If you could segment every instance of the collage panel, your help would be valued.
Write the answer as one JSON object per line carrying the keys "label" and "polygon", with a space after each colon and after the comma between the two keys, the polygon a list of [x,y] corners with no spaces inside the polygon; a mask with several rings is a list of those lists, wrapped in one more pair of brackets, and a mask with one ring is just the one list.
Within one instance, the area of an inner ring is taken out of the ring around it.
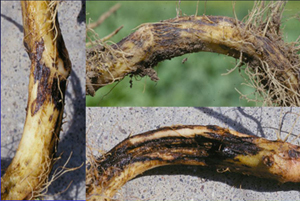
{"label": "collage panel", "polygon": [[299,200],[299,185],[295,183],[278,184],[283,178],[299,182],[299,159],[295,156],[299,154],[299,135],[300,131],[299,116],[300,112],[299,108],[254,107],[125,107],[95,107],[86,109],[87,149],[87,200],[101,200],[106,199],[127,200],[282,200]]}
{"label": "collage panel", "polygon": [[224,1],[220,2],[192,1],[148,1],[136,2],[114,1],[105,2],[89,1],[87,5],[87,95],[87,106],[299,106],[299,56],[298,49],[300,24],[297,15],[300,6],[299,2],[294,1],[286,2],[254,2],[250,1],[238,2]]}
{"label": "collage panel", "polygon": [[[1,200],[39,199],[50,200],[85,200],[85,66],[85,12],[84,1],[45,2],[41,1],[1,1]],[[71,67],[71,72],[66,83],[65,99],[60,93],[64,93],[64,77],[57,71],[53,74],[47,74],[49,69],[61,67],[60,60],[64,57],[60,51],[65,51],[59,33],[59,25],[54,23],[58,19],[62,35],[71,65],[64,64],[64,69]],[[25,26],[22,20],[22,11],[21,4],[24,5],[26,23],[31,23],[32,27],[41,27],[36,29]],[[64,113],[57,116],[57,110],[61,109],[64,104]],[[29,81],[40,86],[29,87]],[[49,59],[53,59],[53,67],[49,66]],[[19,165],[25,168],[20,171],[16,169]],[[57,153],[51,156],[51,148]],[[32,63],[37,65],[31,66],[30,55],[33,59]],[[52,143],[59,143],[54,149]],[[39,19],[45,21],[34,24]],[[58,119],[62,117],[62,127]],[[29,92],[31,102],[27,103],[28,99]],[[33,82],[31,69],[35,77]],[[58,50],[59,56],[54,56]],[[48,144],[49,136],[52,142]],[[26,116],[30,111],[31,117]],[[48,157],[54,159],[49,162]],[[9,164],[15,164],[9,168]],[[56,104],[53,109],[52,103]],[[49,152],[49,155],[42,155]],[[58,45],[56,49],[54,44]]]}

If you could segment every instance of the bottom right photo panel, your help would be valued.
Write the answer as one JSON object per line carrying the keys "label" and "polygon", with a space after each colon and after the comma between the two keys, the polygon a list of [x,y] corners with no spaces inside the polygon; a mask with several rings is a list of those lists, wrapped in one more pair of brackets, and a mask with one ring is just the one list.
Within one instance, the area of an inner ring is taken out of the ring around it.
{"label": "bottom right photo panel", "polygon": [[271,200],[299,200],[300,164],[300,119],[300,108],[259,107],[129,107],[88,107],[86,111],[86,200],[187,200],[191,201],[202,200]]}

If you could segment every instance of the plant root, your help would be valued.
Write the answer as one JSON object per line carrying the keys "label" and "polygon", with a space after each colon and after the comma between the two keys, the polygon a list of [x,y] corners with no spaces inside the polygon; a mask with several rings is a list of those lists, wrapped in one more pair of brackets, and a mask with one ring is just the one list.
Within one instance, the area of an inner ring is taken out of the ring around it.
{"label": "plant root", "polygon": [[271,141],[255,136],[244,134],[231,130],[212,125],[205,126],[189,125],[174,125],[176,126],[166,127],[129,137],[117,145],[107,153],[96,159],[91,157],[87,165],[87,188],[86,190],[87,200],[111,200],[119,188],[128,181],[147,170],[160,166],[171,165],[198,165],[213,168],[220,172],[230,171],[264,178],[277,180],[282,183],[287,182],[300,182],[300,147],[281,140]]}
{"label": "plant root", "polygon": [[57,9],[58,1],[21,1],[24,32],[24,45],[31,61],[31,65],[28,95],[28,101],[26,113],[26,119],[22,137],[17,151],[12,161],[7,170],[1,179],[1,200],[12,200],[35,199],[47,186],[46,182],[53,165],[55,155],[62,123],[64,106],[64,102],[67,79],[71,70],[71,63],[60,30],[57,18]]}
{"label": "plant root", "polygon": [[86,52],[87,59],[86,63],[87,79],[87,95],[94,95],[97,90],[104,86],[123,79],[127,75],[149,76],[154,81],[158,81],[157,72],[153,69],[159,62],[189,53],[202,51],[219,53],[239,59],[241,64],[246,64],[247,72],[250,80],[246,83],[255,88],[257,93],[263,98],[263,105],[282,106],[300,106],[300,60],[297,52],[299,48],[299,41],[289,44],[284,43],[280,27],[282,15],[284,8],[285,2],[272,2],[266,5],[265,2],[254,3],[253,9],[243,23],[236,18],[232,18],[223,16],[178,16],[173,19],[165,20],[155,23],[148,23],[138,26],[136,31],[126,37],[116,44],[110,45],[106,42],[99,40],[90,48]]}

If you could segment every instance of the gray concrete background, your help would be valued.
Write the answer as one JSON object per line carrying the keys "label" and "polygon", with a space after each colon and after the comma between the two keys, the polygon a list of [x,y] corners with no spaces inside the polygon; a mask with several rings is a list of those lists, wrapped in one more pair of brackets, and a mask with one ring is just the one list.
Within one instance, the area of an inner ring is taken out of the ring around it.
{"label": "gray concrete background", "polygon": [[[86,113],[87,144],[88,146],[87,153],[91,152],[98,157],[100,154],[99,150],[108,151],[131,134],[133,135],[150,130],[156,129],[160,127],[181,124],[205,125],[212,124],[232,129],[244,133],[263,137],[273,140],[277,139],[275,130],[279,128],[280,120],[284,119],[281,134],[281,140],[289,132],[296,119],[300,114],[300,108],[225,108],[157,108],[153,107],[149,108],[133,108],[123,107],[121,108],[87,108]],[[288,183],[280,185],[276,181],[257,178],[255,177],[232,173],[217,173],[214,169],[192,166],[167,166],[151,170],[136,178],[130,181],[119,191],[118,197],[121,200],[185,200],[193,201],[200,200],[233,200],[238,201],[245,200],[249,201],[260,200],[300,200],[300,188],[299,184]],[[294,128],[292,133],[296,135],[300,135],[300,126],[299,119]],[[299,138],[294,144],[300,144]],[[285,113],[292,112],[297,114]],[[292,140],[291,136],[288,140]]]}
{"label": "gray concrete background", "polygon": [[[26,113],[25,110],[27,103],[28,89],[30,66],[30,61],[23,45],[23,34],[21,8],[19,1],[1,1],[1,174],[3,169],[7,168],[15,153],[21,138]],[[61,133],[58,150],[58,154],[63,153],[62,158],[54,167],[54,169],[64,164],[72,151],[73,154],[67,167],[79,167],[85,160],[85,14],[82,10],[82,1],[65,1],[60,3],[58,15],[62,32],[70,57],[72,64],[72,71],[67,88],[63,130]],[[53,183],[49,188],[46,199],[73,200],[81,200],[85,199],[85,169],[84,165],[81,169],[67,173]],[[68,190],[61,194],[58,193],[64,191],[71,181],[73,181]]]}

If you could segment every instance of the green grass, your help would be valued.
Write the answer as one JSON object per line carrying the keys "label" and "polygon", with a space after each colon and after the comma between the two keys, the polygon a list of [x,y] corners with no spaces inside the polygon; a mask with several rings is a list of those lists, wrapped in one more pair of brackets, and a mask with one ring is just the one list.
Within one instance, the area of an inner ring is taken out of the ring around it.
{"label": "green grass", "polygon": [[[147,77],[141,78],[133,78],[133,85],[130,89],[129,77],[126,78],[116,85],[116,84],[109,85],[98,90],[95,97],[87,96],[86,102],[87,106],[255,106],[255,103],[240,99],[240,94],[234,89],[237,89],[244,94],[251,94],[255,90],[242,84],[244,82],[243,73],[237,70],[226,76],[220,75],[236,65],[236,59],[213,53],[200,52],[186,55],[159,63],[155,68],[160,79],[157,83],[152,81]],[[110,41],[117,42],[134,31],[133,29],[143,23],[153,22],[176,17],[176,8],[177,2],[173,2],[169,1],[165,2],[156,1],[152,2],[149,1],[137,2],[120,1],[121,7],[116,13],[111,16],[100,26],[95,29],[100,37],[104,37],[122,25],[125,27],[116,35]],[[90,18],[95,22],[98,17],[118,2],[107,2],[87,1],[87,24]],[[218,15],[234,17],[232,6],[232,2],[214,2],[207,2],[206,9],[206,15]],[[300,29],[299,20],[294,19],[284,23],[285,27],[285,37],[288,32],[286,40],[290,42],[295,40],[299,35]],[[252,9],[253,3],[251,0],[246,2],[236,2],[236,7],[237,17],[241,20]],[[181,6],[182,12],[187,15],[194,15],[196,11],[197,1],[188,2],[182,1]],[[295,14],[300,8],[300,2],[288,2],[286,6],[287,11],[284,14],[284,20]],[[204,2],[199,2],[198,16],[204,14]],[[183,58],[189,58],[183,65],[182,63]]]}

